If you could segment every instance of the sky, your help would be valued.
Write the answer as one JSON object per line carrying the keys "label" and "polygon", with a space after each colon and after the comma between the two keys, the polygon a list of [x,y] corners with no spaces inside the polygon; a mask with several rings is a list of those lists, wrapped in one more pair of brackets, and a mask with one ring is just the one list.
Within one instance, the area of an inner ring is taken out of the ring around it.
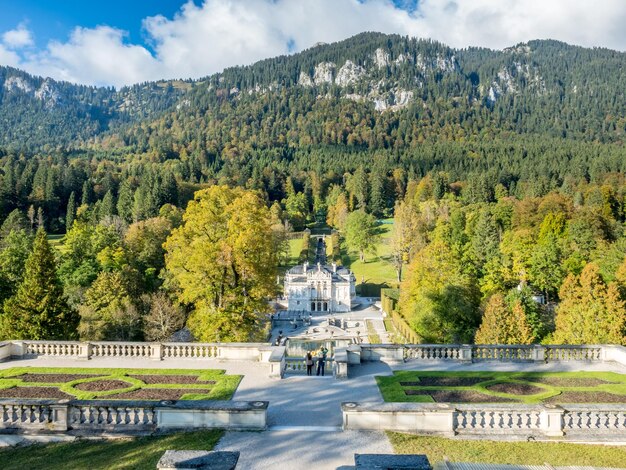
{"label": "sky", "polygon": [[82,84],[119,87],[149,80],[203,77],[235,65],[246,65],[265,58],[300,51],[320,42],[335,42],[365,31],[375,31],[435,39],[454,47],[482,46],[499,49],[534,39],[554,39],[588,47],[604,47],[626,51],[626,0],[186,0],[0,0],[0,64],[19,68],[34,74]]}

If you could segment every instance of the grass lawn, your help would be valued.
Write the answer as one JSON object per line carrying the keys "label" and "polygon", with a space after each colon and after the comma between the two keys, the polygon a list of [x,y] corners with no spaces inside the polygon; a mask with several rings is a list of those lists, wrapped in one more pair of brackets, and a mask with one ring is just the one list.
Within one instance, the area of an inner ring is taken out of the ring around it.
{"label": "grass lawn", "polygon": [[51,247],[55,249],[60,253],[63,254],[66,250],[65,246],[63,242],[65,235],[63,234],[48,234],[47,239]]}
{"label": "grass lawn", "polygon": [[112,399],[171,400],[227,400],[232,397],[242,378],[238,375],[226,375],[223,370],[207,369],[203,370],[173,369],[113,369],[79,368],[28,368],[12,368],[0,371],[0,397],[43,398]]}
{"label": "grass lawn", "polygon": [[[396,271],[391,263],[391,248],[389,242],[391,234],[392,224],[383,224],[378,227],[382,233],[381,239],[376,250],[376,255],[367,254],[365,258],[365,263],[360,261],[358,253],[348,253],[344,243],[342,247],[342,260],[344,265],[352,270],[356,278],[357,289],[362,282],[368,286],[366,295],[379,296],[381,288],[390,287],[397,287]],[[374,294],[369,292],[374,289]]]}
{"label": "grass lawn", "polygon": [[145,470],[154,470],[158,461],[166,450],[212,450],[223,434],[222,430],[201,430],[203,431],[183,432],[169,435],[153,436],[129,439],[101,440],[83,440],[67,443],[36,445],[0,450],[0,461],[4,470],[23,470],[28,469],[65,470],[69,469],[110,470],[122,469]]}
{"label": "grass lawn", "polygon": [[296,265],[299,264],[299,258],[302,248],[303,243],[301,238],[297,238],[292,240],[288,240],[289,249],[288,252],[288,258],[285,260],[284,265],[279,266],[278,270],[281,275],[285,273],[287,270]]}
{"label": "grass lawn", "polygon": [[385,402],[435,402],[458,403],[502,403],[506,402],[531,404],[548,403],[554,404],[571,403],[626,403],[626,375],[609,372],[573,372],[551,373],[501,372],[479,372],[397,371],[391,376],[377,376],[376,379]]}
{"label": "grass lawn", "polygon": [[452,462],[495,463],[499,464],[540,465],[547,463],[553,466],[583,466],[606,467],[623,467],[626,460],[626,446],[616,446],[588,445],[565,443],[521,442],[507,442],[449,439],[437,437],[428,437],[389,432],[388,435],[396,453],[405,454],[426,454],[431,463],[441,462],[445,458]]}

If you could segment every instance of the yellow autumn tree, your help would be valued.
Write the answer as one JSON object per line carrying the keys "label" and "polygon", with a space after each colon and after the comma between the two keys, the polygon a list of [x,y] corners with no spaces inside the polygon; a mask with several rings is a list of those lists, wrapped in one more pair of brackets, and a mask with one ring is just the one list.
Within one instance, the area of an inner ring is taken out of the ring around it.
{"label": "yellow autumn tree", "polygon": [[594,263],[588,263],[579,276],[569,275],[564,282],[560,290],[561,302],[557,310],[555,321],[556,329],[553,338],[554,343],[581,344],[626,344],[626,303],[621,297],[617,283],[606,284],[602,278],[598,266]]}
{"label": "yellow autumn tree", "polygon": [[485,308],[481,324],[476,333],[475,340],[475,344],[532,344],[536,339],[527,317],[526,310],[521,300],[518,298],[508,302],[501,293],[496,293],[490,297]]}
{"label": "yellow autumn tree", "polygon": [[261,331],[263,314],[268,312],[267,299],[274,294],[277,269],[275,234],[272,229],[270,212],[257,192],[226,186],[214,186],[197,192],[187,208],[183,218],[183,225],[174,230],[164,245],[167,272],[178,288],[180,302],[191,305],[194,309],[188,321],[188,326],[196,338],[203,341],[244,341],[255,339]]}

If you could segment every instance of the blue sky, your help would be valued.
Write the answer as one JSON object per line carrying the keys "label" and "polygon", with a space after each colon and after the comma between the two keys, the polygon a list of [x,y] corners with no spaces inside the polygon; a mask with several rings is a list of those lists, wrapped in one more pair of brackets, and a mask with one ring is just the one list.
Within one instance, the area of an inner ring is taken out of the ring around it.
{"label": "blue sky", "polygon": [[31,73],[84,84],[121,86],[147,80],[202,77],[234,65],[249,64],[267,57],[300,51],[318,42],[331,42],[341,40],[363,31],[376,31],[436,39],[454,47],[480,46],[502,48],[530,40],[549,38],[590,47],[595,45],[626,51],[626,0],[241,0],[108,0],[104,2],[84,0],[0,0],[0,64],[21,68]]}
{"label": "blue sky", "polygon": [[10,30],[20,23],[24,24],[32,31],[36,47],[45,47],[49,40],[66,40],[73,29],[77,26],[92,28],[104,24],[122,29],[128,32],[127,41],[135,43],[141,43],[149,45],[142,31],[142,20],[147,17],[161,14],[167,17],[172,17],[186,1],[180,0],[108,0],[104,2],[84,0],[0,0],[0,31]]}
{"label": "blue sky", "polygon": [[[101,25],[113,26],[127,32],[126,41],[134,43],[140,43],[151,49],[151,42],[142,29],[142,20],[147,17],[161,15],[172,18],[186,1],[182,0],[108,0],[104,2],[81,0],[1,0],[0,31],[12,30],[17,24],[25,24],[33,33],[33,39],[36,47],[44,47],[51,40],[65,41],[75,26],[91,28]],[[394,4],[408,11],[414,10],[418,0],[394,0]],[[203,0],[193,0],[195,4],[201,5]]]}

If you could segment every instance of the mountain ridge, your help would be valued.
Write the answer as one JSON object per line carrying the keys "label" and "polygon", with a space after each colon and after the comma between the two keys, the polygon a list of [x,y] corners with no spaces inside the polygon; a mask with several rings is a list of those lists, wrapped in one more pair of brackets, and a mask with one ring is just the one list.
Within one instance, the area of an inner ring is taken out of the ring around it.
{"label": "mountain ridge", "polygon": [[[312,47],[296,54],[265,59],[254,64],[228,68],[221,72],[195,80],[174,80],[143,83],[119,89],[90,87],[33,76],[14,68],[0,67],[0,145],[14,150],[71,149],[93,146],[103,139],[109,143],[116,139],[135,149],[146,147],[131,136],[140,128],[154,128],[165,117],[183,125],[190,125],[188,114],[217,120],[225,101],[230,104],[234,114],[255,100],[277,102],[286,93],[293,100],[304,99],[310,109],[323,100],[330,101],[328,114],[321,113],[316,119],[336,120],[336,109],[342,100],[352,101],[356,110],[380,119],[371,112],[400,112],[403,119],[416,120],[427,127],[433,127],[435,119],[444,119],[464,128],[468,120],[480,119],[481,124],[519,133],[537,133],[586,140],[621,141],[626,127],[626,80],[622,72],[626,66],[626,54],[602,48],[587,49],[552,40],[536,40],[518,44],[500,51],[483,48],[454,49],[435,41],[378,33],[362,33],[344,41]],[[269,120],[278,117],[270,111],[264,113]]]}

